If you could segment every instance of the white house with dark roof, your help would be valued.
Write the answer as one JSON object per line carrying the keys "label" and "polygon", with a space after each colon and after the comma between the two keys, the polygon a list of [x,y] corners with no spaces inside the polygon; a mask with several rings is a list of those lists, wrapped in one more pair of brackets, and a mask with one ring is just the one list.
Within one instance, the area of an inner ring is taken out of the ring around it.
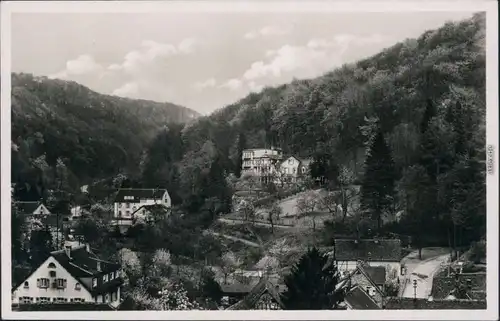
{"label": "white house with dark roof", "polygon": [[73,248],[69,246],[62,250],[51,252],[50,256],[39,266],[22,282],[13,287],[12,304],[55,303],[72,303],[93,302],[99,304],[105,303],[115,307],[120,304],[121,288],[123,281],[121,277],[121,266],[116,263],[106,261],[99,258],[85,245]]}
{"label": "white house with dark roof", "polygon": [[18,202],[16,203],[19,210],[22,214],[29,215],[47,215],[51,214],[51,213],[45,205],[41,202],[31,201],[22,202]]}
{"label": "white house with dark roof", "polygon": [[[391,277],[398,277],[404,274],[401,263],[403,257],[402,252],[401,240],[397,239],[335,239],[335,254],[338,264],[339,270],[345,273],[357,270],[359,261],[363,262],[367,265],[373,267],[384,267],[387,273],[392,270],[396,270],[396,275]],[[332,248],[330,248],[331,254],[333,254]]]}
{"label": "white house with dark roof", "polygon": [[290,156],[279,164],[279,172],[283,177],[285,181],[291,183],[295,183],[299,178],[304,176],[308,174],[311,161],[310,159],[301,159],[294,156]]}
{"label": "white house with dark roof", "polygon": [[143,189],[129,188],[127,189],[120,189],[115,197],[114,208],[114,218],[118,225],[132,225],[134,219],[146,219],[147,214],[151,212],[154,207],[156,209],[160,206],[166,210],[171,209],[171,199],[167,189]]}

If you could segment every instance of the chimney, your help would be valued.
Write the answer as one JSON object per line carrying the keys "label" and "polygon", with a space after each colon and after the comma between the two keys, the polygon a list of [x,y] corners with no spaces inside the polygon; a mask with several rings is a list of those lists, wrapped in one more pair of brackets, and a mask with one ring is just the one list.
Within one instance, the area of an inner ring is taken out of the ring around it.
{"label": "chimney", "polygon": [[71,258],[71,245],[66,245],[65,247],[65,251],[68,257]]}

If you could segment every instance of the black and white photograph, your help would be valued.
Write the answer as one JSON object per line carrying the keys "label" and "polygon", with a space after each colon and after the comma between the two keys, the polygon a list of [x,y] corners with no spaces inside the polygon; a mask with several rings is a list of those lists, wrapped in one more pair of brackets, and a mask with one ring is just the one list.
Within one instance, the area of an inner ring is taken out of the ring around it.
{"label": "black and white photograph", "polygon": [[279,1],[59,1],[21,2],[7,1],[1,4],[2,41],[1,176],[2,319],[217,319],[224,320],[311,319],[419,319],[498,320],[498,6],[495,1],[401,2]]}

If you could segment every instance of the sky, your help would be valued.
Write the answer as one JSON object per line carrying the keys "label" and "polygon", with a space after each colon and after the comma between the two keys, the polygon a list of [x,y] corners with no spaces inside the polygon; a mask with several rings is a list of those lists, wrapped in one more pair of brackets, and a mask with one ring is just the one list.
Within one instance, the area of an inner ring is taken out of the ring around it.
{"label": "sky", "polygon": [[317,77],[342,65],[370,56],[407,38],[415,38],[427,30],[438,28],[448,21],[460,20],[472,16],[472,12],[340,13],[263,13],[239,12],[229,13],[164,12],[160,13],[12,13],[12,71],[75,81],[101,93],[173,103],[185,106],[205,115],[236,101],[253,92],[258,92],[265,86],[275,86],[297,79]]}

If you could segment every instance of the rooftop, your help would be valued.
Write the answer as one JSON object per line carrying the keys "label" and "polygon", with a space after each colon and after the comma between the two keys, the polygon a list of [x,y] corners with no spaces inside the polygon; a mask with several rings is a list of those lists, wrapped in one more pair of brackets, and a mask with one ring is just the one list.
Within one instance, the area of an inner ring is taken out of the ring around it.
{"label": "rooftop", "polygon": [[[399,262],[402,258],[402,250],[401,241],[398,239],[362,239],[358,240],[354,239],[335,239],[335,255],[337,260],[342,261],[356,261],[360,260],[365,261],[378,261]],[[328,250],[333,251],[334,247],[328,247]]]}
{"label": "rooftop", "polygon": [[248,295],[237,303],[226,309],[229,310],[247,310],[254,309],[261,296],[267,292],[276,302],[282,308],[284,307],[279,294],[279,289],[277,285],[273,283],[267,278],[263,277],[251,290]]}
{"label": "rooftop", "polygon": [[[157,189],[151,188],[147,189],[129,188],[121,188],[118,192],[115,198],[115,202],[137,202],[141,199],[160,199],[164,196],[162,195],[168,190],[164,189]],[[125,196],[133,196],[134,200],[125,199]]]}
{"label": "rooftop", "polygon": [[108,304],[97,304],[93,302],[87,303],[58,303],[44,304],[42,303],[28,304],[12,305],[12,310],[15,311],[110,311],[115,309]]}
{"label": "rooftop", "polygon": [[[120,268],[119,264],[106,261],[100,259],[93,252],[87,251],[86,246],[82,245],[71,249],[69,257],[65,250],[54,251],[50,253],[63,267],[75,277],[88,277],[108,273],[116,270]],[[98,261],[100,264],[100,270],[98,270]]]}
{"label": "rooftop", "polygon": [[364,291],[360,287],[356,286],[346,294],[344,299],[347,304],[353,309],[358,310],[375,310],[380,308],[372,298]]}

